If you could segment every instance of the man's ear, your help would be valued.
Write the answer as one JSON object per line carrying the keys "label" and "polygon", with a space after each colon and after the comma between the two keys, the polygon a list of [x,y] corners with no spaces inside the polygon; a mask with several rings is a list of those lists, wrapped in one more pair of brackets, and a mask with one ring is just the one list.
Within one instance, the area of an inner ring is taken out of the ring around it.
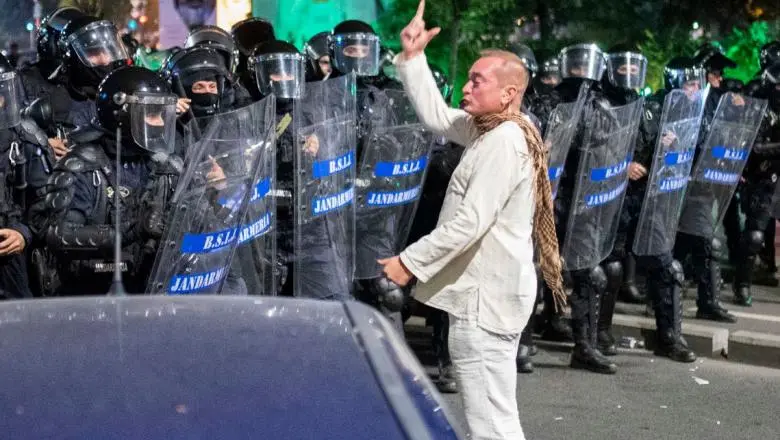
{"label": "man's ear", "polygon": [[507,105],[513,101],[516,97],[519,92],[518,87],[514,85],[510,85],[505,87],[502,91],[502,95],[501,99],[503,105]]}

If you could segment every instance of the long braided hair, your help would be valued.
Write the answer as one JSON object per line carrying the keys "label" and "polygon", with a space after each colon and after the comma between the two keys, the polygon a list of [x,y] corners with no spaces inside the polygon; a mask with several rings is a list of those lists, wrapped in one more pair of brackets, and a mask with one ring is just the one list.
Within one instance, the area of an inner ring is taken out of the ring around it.
{"label": "long braided hair", "polygon": [[[474,117],[474,124],[481,135],[494,129],[504,122],[509,121],[516,123],[522,129],[533,164],[534,173],[533,184],[533,191],[535,199],[535,207],[533,225],[533,235],[539,251],[541,271],[546,284],[552,291],[556,309],[561,309],[565,306],[566,298],[563,288],[562,267],[553,214],[553,205],[552,188],[548,172],[548,152],[544,145],[539,131],[533,123],[518,111],[512,111],[508,107],[507,111]],[[518,57],[510,52],[501,50],[488,50],[482,52],[482,56],[498,57],[509,63],[517,63],[524,66]],[[522,96],[523,87],[518,84]]]}

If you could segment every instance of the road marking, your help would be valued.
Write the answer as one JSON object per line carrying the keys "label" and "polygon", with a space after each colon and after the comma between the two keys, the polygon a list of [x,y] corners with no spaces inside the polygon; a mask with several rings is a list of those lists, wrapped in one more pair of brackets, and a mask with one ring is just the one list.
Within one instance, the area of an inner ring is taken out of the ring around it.
{"label": "road marking", "polygon": [[[768,315],[749,313],[729,310],[729,313],[739,318],[763,321],[780,323],[780,316]],[[698,308],[693,307],[686,310],[689,312],[696,312]]]}

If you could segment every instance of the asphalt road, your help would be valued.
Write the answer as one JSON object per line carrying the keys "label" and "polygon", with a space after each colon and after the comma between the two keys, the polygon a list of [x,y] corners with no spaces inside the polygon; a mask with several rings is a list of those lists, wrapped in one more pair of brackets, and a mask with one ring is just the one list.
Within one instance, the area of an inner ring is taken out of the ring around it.
{"label": "asphalt road", "polygon": [[[573,370],[568,367],[568,352],[566,347],[542,348],[534,359],[536,370],[533,374],[520,375],[517,390],[522,425],[528,440],[602,440],[606,439],[633,440],[718,440],[776,439],[780,430],[780,370],[702,359],[693,364],[679,364],[656,357],[644,350],[625,350],[615,359],[620,370],[614,377]],[[423,337],[419,335],[410,339],[426,364],[432,364],[430,354],[423,347]],[[455,415],[462,421],[463,414],[458,395],[444,395]]]}

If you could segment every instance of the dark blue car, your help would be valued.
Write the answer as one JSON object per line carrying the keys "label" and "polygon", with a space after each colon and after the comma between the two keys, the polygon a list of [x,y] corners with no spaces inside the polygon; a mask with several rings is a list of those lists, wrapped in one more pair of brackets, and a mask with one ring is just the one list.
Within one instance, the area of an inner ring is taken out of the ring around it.
{"label": "dark blue car", "polygon": [[310,439],[315,440],[461,439],[437,392],[412,353],[381,314],[357,302],[346,303],[262,297],[141,297],[79,298],[0,302],[0,338],[3,368],[0,377],[0,423],[4,438],[111,439]]}

